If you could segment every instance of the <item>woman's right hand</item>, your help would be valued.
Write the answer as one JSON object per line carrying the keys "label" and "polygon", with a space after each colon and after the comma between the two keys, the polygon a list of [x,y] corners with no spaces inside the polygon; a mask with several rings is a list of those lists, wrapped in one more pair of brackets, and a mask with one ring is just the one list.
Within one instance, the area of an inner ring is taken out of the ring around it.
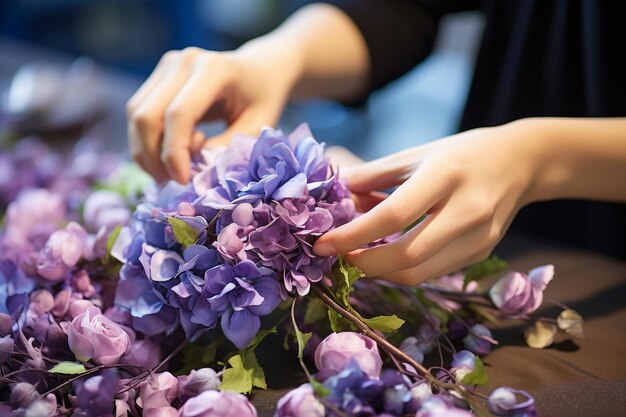
{"label": "woman's right hand", "polygon": [[[227,144],[235,133],[257,135],[263,125],[275,125],[291,90],[293,81],[282,61],[268,57],[262,47],[252,47],[230,52],[216,52],[195,48],[167,52],[160,60],[154,71],[127,103],[129,151],[135,161],[159,182],[170,178],[181,183],[189,182],[190,155],[204,146],[214,144]],[[225,132],[207,140],[196,127],[199,122],[222,119],[229,125]]]}

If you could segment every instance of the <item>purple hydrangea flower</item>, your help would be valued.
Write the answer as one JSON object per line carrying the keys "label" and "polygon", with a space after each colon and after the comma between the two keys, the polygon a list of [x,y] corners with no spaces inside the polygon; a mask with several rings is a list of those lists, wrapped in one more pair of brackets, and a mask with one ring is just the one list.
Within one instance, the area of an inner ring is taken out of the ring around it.
{"label": "purple hydrangea flower", "polygon": [[453,357],[451,364],[451,372],[455,377],[460,382],[464,377],[475,369],[476,354],[466,350],[462,350],[452,355]]}
{"label": "purple hydrangea flower", "polygon": [[43,277],[51,281],[57,281],[67,276],[68,274],[81,258],[89,253],[88,238],[87,232],[78,223],[70,222],[65,229],[54,232],[49,238],[37,261],[37,272]]}
{"label": "purple hydrangea flower", "polygon": [[111,415],[113,411],[113,399],[117,389],[119,378],[115,369],[107,369],[102,374],[83,380],[80,379],[74,383],[74,390],[76,394],[78,407],[83,411],[87,411],[89,415],[98,416],[102,416]]}
{"label": "purple hydrangea flower", "polygon": [[233,266],[225,264],[214,267],[206,271],[205,276],[206,285],[204,294],[208,295],[208,301],[212,311],[216,312],[221,318],[221,327],[226,337],[241,349],[245,348],[257,333],[260,327],[260,317],[271,313],[281,301],[280,294],[280,288],[274,272],[266,268],[258,268],[253,262],[245,260]]}
{"label": "purple hydrangea flower", "polygon": [[122,198],[118,193],[110,191],[101,190],[91,193],[84,202],[83,213],[83,218],[87,227],[92,231],[97,231],[101,228],[111,230],[117,226],[126,224],[130,220],[131,214],[126,204]]}

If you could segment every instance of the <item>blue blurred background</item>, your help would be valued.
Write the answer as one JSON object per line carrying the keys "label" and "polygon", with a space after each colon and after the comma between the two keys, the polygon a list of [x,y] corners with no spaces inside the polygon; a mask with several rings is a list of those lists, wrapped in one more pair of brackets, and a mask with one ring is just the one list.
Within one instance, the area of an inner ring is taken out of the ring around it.
{"label": "blue blurred background", "polygon": [[[123,149],[125,145],[124,103],[152,70],[161,55],[168,50],[194,46],[216,50],[232,49],[249,39],[270,31],[307,0],[109,0],[7,0],[0,3],[0,85],[5,100],[17,70],[32,62],[53,64],[65,71],[77,57],[86,56],[92,59],[88,64],[97,68],[97,74],[88,88],[79,88],[82,98],[74,106],[76,111],[88,108],[84,101],[98,102],[97,130],[114,148]],[[359,108],[348,108],[333,102],[315,100],[289,104],[280,125],[288,130],[304,120],[309,123],[317,137],[329,143],[346,146],[362,157],[369,159],[455,132],[470,81],[472,64],[482,28],[482,17],[476,13],[463,13],[447,17],[441,26],[435,51],[427,60],[407,75],[372,95],[367,104]],[[83,59],[79,68],[86,67]]]}

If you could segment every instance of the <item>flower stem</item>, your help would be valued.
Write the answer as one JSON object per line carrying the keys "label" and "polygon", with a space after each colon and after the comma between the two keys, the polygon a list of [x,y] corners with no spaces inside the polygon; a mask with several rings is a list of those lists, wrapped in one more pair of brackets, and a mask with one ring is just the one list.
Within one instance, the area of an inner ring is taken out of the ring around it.
{"label": "flower stem", "polygon": [[365,335],[372,339],[389,354],[399,360],[408,364],[421,373],[423,377],[433,383],[435,380],[425,367],[403,352],[392,344],[385,338],[372,329],[357,316],[340,305],[330,297],[320,288],[316,285],[312,285],[313,289],[323,302],[329,307],[351,322]]}

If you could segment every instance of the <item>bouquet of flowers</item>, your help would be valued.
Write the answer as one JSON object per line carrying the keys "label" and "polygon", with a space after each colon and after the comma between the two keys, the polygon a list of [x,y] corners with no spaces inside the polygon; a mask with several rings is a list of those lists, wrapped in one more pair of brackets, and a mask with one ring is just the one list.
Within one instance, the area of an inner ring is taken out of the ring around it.
{"label": "bouquet of flowers", "polygon": [[[525,392],[503,386],[487,397],[478,388],[488,382],[481,358],[497,342],[481,321],[501,317],[535,321],[525,335],[530,346],[547,347],[558,330],[582,337],[582,317],[566,306],[557,319],[529,317],[543,302],[543,291],[555,273],[552,265],[541,266],[527,273],[505,272],[507,264],[496,257],[414,289],[363,279],[363,273],[338,258],[316,256],[311,249],[319,235],[348,222],[358,215],[347,187],[305,124],[288,135],[265,128],[258,138],[236,137],[229,148],[207,149],[194,159],[192,181],[184,185],[171,182],[159,187],[149,184],[137,170],[109,157],[111,168],[87,173],[85,162],[94,148],[81,143],[60,169],[39,175],[39,164],[29,162],[22,147],[0,155],[5,170],[30,180],[0,182],[0,195],[6,207],[0,235],[0,414],[18,416],[256,416],[256,409],[244,394],[267,387],[264,371],[255,352],[269,335],[283,333],[286,348],[299,358],[306,382],[278,400],[276,416],[537,416],[533,398]],[[501,275],[487,290],[481,290],[481,278]],[[53,154],[32,140],[46,158]],[[428,365],[431,352],[439,354],[433,365]]]}

